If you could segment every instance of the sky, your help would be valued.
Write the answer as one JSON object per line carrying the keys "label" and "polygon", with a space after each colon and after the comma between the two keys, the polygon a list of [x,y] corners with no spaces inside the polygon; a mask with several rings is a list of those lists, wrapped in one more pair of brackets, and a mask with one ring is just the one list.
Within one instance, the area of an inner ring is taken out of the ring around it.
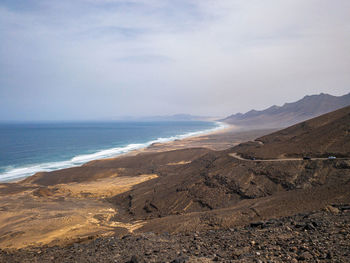
{"label": "sky", "polygon": [[210,116],[224,116],[253,109],[263,109],[272,105],[280,105],[300,99],[304,96],[323,92],[339,96],[350,92],[350,1],[342,0],[192,0],[0,0],[0,120],[9,121],[26,120],[86,120],[113,119],[123,116],[169,115],[181,113]]}

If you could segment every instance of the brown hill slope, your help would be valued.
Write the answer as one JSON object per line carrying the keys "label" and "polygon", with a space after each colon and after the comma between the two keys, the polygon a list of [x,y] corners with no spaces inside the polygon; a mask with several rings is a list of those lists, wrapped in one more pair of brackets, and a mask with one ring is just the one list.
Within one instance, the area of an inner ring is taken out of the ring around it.
{"label": "brown hill slope", "polygon": [[261,128],[286,127],[303,121],[350,105],[350,93],[339,97],[321,93],[318,95],[306,96],[302,99],[292,103],[287,103],[282,106],[273,106],[267,109],[260,111],[252,110],[244,114],[240,113],[232,115],[222,120],[222,121],[239,126],[247,128]]}
{"label": "brown hill slope", "polygon": [[165,166],[171,168],[177,165],[170,165],[173,164],[190,162],[209,152],[210,150],[202,148],[191,148],[175,151],[169,151],[165,152],[140,154],[136,156],[125,157],[105,159],[88,162],[82,166],[58,170],[50,172],[41,172],[25,179],[21,182],[28,184],[35,184],[43,186],[51,186],[59,184],[88,182],[115,176],[133,176],[143,174],[150,174],[154,172],[156,167],[160,167]]}
{"label": "brown hill slope", "polygon": [[[116,234],[121,236],[135,232],[176,232],[211,229],[228,228],[253,222],[318,210],[333,205],[350,204],[350,159],[323,160],[254,161],[237,159],[230,155],[235,148],[219,151],[201,148],[192,148],[164,152],[142,153],[135,156],[122,156],[118,158],[90,162],[83,166],[47,173],[37,174],[19,183],[21,187],[15,187],[11,184],[0,185],[1,214],[0,219],[0,247],[21,247],[33,244],[64,244],[106,235]],[[337,145],[334,139],[342,138],[341,142],[347,150],[347,135],[342,137],[342,133],[349,130],[349,109],[345,108],[319,118],[289,128],[295,131],[290,134],[280,131],[292,141],[301,140],[300,146],[305,146],[304,138],[307,134],[310,145],[316,145],[320,137],[323,145]],[[281,146],[284,151],[282,155],[290,154],[292,149],[286,138]],[[266,140],[263,146],[268,146],[270,141]],[[259,149],[257,142],[253,149]]]}
{"label": "brown hill slope", "polygon": [[[350,165],[349,160],[319,160],[305,161],[301,160],[273,162],[252,162],[233,158],[227,154],[235,151],[242,154],[268,158],[299,156],[310,153],[319,156],[326,156],[333,154],[340,156],[350,156],[350,107],[346,107],[269,135],[259,138],[259,142],[244,143],[229,150],[219,152],[211,151],[195,160],[189,163],[172,168],[164,166],[155,168],[154,172],[160,176],[156,179],[137,185],[130,191],[116,196],[110,200],[121,210],[128,212],[123,215],[135,219],[142,219],[194,212],[200,212],[237,206],[244,200],[271,197],[277,198],[288,191],[288,196],[293,196],[293,190],[307,191],[325,186],[334,189],[341,187],[349,188],[349,173]],[[310,197],[310,202],[314,208],[319,199],[313,199],[306,191],[304,195]],[[331,194],[327,198],[327,193],[322,189],[325,199],[331,201]],[[291,203],[289,209],[298,207],[298,203]]]}
{"label": "brown hill slope", "polygon": [[[153,171],[160,176],[153,180],[136,185],[129,191],[109,199],[117,208],[120,213],[115,217],[117,221],[142,220],[173,215],[208,211],[240,205],[242,201],[270,197],[274,196],[279,200],[277,196],[288,192],[290,196],[294,196],[293,191],[299,190],[301,194],[309,189],[331,186],[332,189],[349,188],[350,179],[349,174],[350,164],[349,160],[328,160],[273,162],[255,162],[238,160],[223,152],[211,152],[188,164],[169,167],[158,167]],[[258,213],[262,216],[268,213],[277,216],[286,212],[281,208],[279,212],[275,209],[271,212],[269,207],[264,213]],[[289,211],[297,211],[297,203],[289,203]],[[324,199],[332,203],[336,200],[328,196],[323,188]],[[313,199],[310,195],[310,203],[319,203],[319,198]]]}
{"label": "brown hill slope", "polygon": [[346,157],[350,156],[350,106],[338,110],[315,118],[295,125],[277,132],[258,138],[255,142],[250,142],[241,144],[233,148],[233,151],[238,153],[246,157],[253,157],[265,159],[272,158],[297,157],[307,156],[316,157],[326,157],[330,155],[334,155],[338,157]]}

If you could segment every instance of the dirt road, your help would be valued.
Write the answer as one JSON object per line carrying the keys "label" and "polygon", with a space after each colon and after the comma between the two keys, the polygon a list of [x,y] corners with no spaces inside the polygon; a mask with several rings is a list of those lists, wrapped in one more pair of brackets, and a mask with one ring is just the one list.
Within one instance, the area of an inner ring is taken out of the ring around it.
{"label": "dirt road", "polygon": [[[234,153],[229,153],[230,156],[237,159],[245,161],[262,162],[275,162],[292,161],[302,161],[305,159],[301,158],[288,158],[270,159],[247,159],[240,156],[236,153],[232,152]],[[312,158],[312,160],[333,160],[335,159],[323,158]],[[349,158],[335,158],[338,160],[346,160]],[[309,160],[311,160],[310,158]]]}

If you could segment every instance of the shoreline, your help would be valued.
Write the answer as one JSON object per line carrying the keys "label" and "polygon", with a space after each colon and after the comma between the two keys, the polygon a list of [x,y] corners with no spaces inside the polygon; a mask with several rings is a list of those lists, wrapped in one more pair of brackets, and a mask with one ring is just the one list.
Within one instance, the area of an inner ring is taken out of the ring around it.
{"label": "shoreline", "polygon": [[[153,222],[143,218],[130,219],[121,209],[114,204],[113,198],[121,197],[130,191],[149,184],[164,180],[164,172],[169,174],[171,180],[178,180],[177,176],[173,177],[172,173],[184,165],[190,165],[199,158],[213,152],[213,148],[218,149],[229,148],[234,145],[260,136],[267,131],[242,132],[234,126],[225,126],[225,128],[170,142],[150,146],[111,158],[93,161],[80,166],[48,172],[39,173],[16,182],[0,184],[1,215],[0,219],[2,240],[0,240],[0,248],[22,248],[30,246],[55,245],[66,245],[90,237],[109,236],[116,235],[120,237],[126,234],[141,231],[149,223]],[[146,190],[141,193],[150,193]],[[21,233],[17,235],[13,233]]]}
{"label": "shoreline", "polygon": [[[156,145],[158,146],[170,146],[172,143],[181,141],[182,142],[193,139],[198,139],[203,136],[213,135],[228,132],[236,129],[237,127],[223,122],[212,121],[218,125],[213,128],[208,129],[194,132],[189,132],[184,134],[176,135],[165,138],[160,138],[143,143],[133,144],[129,144],[123,147],[111,148],[103,150],[90,154],[84,154],[75,156],[71,160],[63,161],[51,162],[33,165],[31,166],[15,168],[11,171],[16,170],[35,169],[35,167],[47,164],[48,167],[40,170],[38,169],[33,173],[29,175],[22,176],[11,179],[10,176],[4,180],[0,179],[0,184],[7,183],[18,183],[38,173],[45,172],[49,172],[76,167],[80,167],[89,163],[101,160],[107,160],[121,157],[126,156],[132,156],[137,154],[146,152],[150,149]],[[115,155],[98,158],[98,156],[108,152],[114,150],[121,151]],[[93,155],[97,156],[96,158],[92,158],[85,161],[80,162],[79,160],[87,156],[93,156]],[[49,166],[61,163],[62,166],[56,169]],[[72,165],[65,164],[72,161]],[[74,164],[74,160],[76,160],[76,164]]]}
{"label": "shoreline", "polygon": [[[216,136],[216,135],[228,133],[236,131],[238,132],[240,130],[236,126],[229,124],[225,123],[224,127],[212,131],[204,132],[203,133],[182,138],[163,142],[155,142],[147,146],[124,153],[120,154],[116,156],[100,159],[93,160],[86,163],[102,160],[114,160],[112,159],[128,156],[134,156],[143,153],[162,152],[174,150],[190,148],[195,148],[190,143],[197,140],[199,144],[202,144],[202,139],[208,136]],[[182,145],[177,147],[177,144]],[[203,147],[202,145],[198,147]]]}

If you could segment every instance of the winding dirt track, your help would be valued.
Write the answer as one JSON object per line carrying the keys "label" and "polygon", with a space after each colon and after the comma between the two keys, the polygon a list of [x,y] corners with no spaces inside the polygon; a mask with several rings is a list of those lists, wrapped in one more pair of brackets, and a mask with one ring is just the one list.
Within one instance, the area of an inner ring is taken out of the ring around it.
{"label": "winding dirt track", "polygon": [[[237,159],[245,161],[260,162],[275,162],[292,161],[304,161],[304,159],[302,158],[289,158],[271,159],[254,159],[256,160],[248,159],[244,158],[240,156],[236,153],[232,152],[234,153],[229,153],[229,157],[230,156]],[[334,159],[324,158],[312,158],[312,160],[332,160]],[[338,160],[346,160],[349,158],[335,158]]]}

